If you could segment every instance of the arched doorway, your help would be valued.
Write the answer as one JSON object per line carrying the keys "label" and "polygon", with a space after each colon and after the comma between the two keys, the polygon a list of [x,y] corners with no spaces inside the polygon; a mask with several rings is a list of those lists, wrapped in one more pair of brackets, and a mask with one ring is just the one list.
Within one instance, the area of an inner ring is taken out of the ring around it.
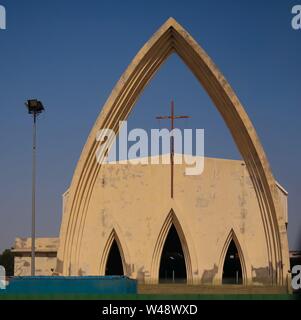
{"label": "arched doorway", "polygon": [[174,225],[172,224],[168,234],[162,251],[160,263],[159,276],[159,283],[187,283],[187,276],[185,259],[182,247],[181,242],[176,229]]}
{"label": "arched doorway", "polygon": [[121,255],[119,250],[118,245],[115,239],[114,239],[112,244],[110,250],[107,261],[105,270],[105,274],[106,276],[119,275],[124,275],[124,273]]}
{"label": "arched doorway", "polygon": [[223,268],[222,283],[225,284],[241,284],[243,283],[242,270],[241,263],[238,251],[234,240],[232,239],[228,248],[225,258]]}

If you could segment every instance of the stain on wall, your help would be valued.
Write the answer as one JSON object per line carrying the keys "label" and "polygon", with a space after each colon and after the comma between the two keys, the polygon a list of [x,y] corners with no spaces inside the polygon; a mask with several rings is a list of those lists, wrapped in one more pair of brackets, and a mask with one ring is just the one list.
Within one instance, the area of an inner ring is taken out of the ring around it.
{"label": "stain on wall", "polygon": [[206,270],[203,272],[201,279],[201,283],[204,284],[212,284],[213,282],[214,277],[215,277],[218,271],[218,269],[217,265],[213,265],[215,266],[212,269]]}
{"label": "stain on wall", "polygon": [[268,285],[266,284],[271,284],[271,279],[269,271],[269,267],[264,267],[254,268],[252,265],[252,274],[253,278],[252,279],[253,283],[262,284]]}

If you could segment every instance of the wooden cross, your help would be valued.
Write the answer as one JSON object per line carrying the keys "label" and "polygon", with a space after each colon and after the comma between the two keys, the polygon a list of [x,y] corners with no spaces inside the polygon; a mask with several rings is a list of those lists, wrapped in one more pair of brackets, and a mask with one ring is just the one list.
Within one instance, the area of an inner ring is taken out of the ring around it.
{"label": "wooden cross", "polygon": [[[174,137],[175,136],[171,135],[170,140],[170,149],[171,171],[171,197],[173,200],[174,196]],[[172,99],[171,104],[171,115],[169,116],[159,116],[155,118],[159,120],[170,119],[171,121],[171,132],[174,128],[174,120],[179,119],[183,119],[192,118],[189,116],[175,116],[174,113],[174,102]]]}

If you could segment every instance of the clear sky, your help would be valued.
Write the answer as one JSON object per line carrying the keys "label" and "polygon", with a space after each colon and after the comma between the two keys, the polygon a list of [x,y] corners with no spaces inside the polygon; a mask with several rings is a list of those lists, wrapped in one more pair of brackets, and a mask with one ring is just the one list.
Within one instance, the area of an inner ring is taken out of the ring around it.
{"label": "clear sky", "polygon": [[[291,28],[292,6],[301,1],[277,0],[211,0],[159,1],[45,0],[0,0],[7,10],[7,30],[0,30],[0,244],[0,251],[13,245],[14,237],[30,237],[31,223],[31,119],[26,113],[24,101],[35,97],[43,101],[47,110],[38,120],[38,134],[37,236],[58,236],[61,218],[61,195],[69,186],[77,160],[91,128],[104,103],[118,79],[140,48],[170,15],[179,21],[202,46],[224,74],[241,100],[258,132],[276,178],[289,193],[289,241],[291,249],[301,249],[300,183],[301,179],[300,161],[301,157],[300,139],[301,93],[300,84],[301,58],[301,31],[296,31]],[[224,123],[202,88],[177,56],[172,56],[159,71],[141,97],[129,119],[131,127],[152,128],[159,126],[154,116],[168,113],[170,100],[175,99],[177,113],[192,115],[192,119],[178,123],[179,127],[205,128],[205,152],[207,156],[234,158],[240,157]]]}

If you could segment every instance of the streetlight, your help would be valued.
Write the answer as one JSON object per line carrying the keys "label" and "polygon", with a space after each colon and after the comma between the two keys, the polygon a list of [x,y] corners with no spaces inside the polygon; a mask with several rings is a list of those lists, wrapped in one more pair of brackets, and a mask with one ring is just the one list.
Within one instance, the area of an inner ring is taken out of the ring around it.
{"label": "streetlight", "polygon": [[32,242],[31,247],[32,245],[31,262],[31,276],[35,276],[35,199],[36,177],[36,120],[38,115],[41,114],[44,110],[44,108],[43,103],[35,99],[31,99],[33,100],[28,100],[25,104],[28,110],[29,114],[33,115],[33,151],[32,160],[33,158],[32,167]]}

